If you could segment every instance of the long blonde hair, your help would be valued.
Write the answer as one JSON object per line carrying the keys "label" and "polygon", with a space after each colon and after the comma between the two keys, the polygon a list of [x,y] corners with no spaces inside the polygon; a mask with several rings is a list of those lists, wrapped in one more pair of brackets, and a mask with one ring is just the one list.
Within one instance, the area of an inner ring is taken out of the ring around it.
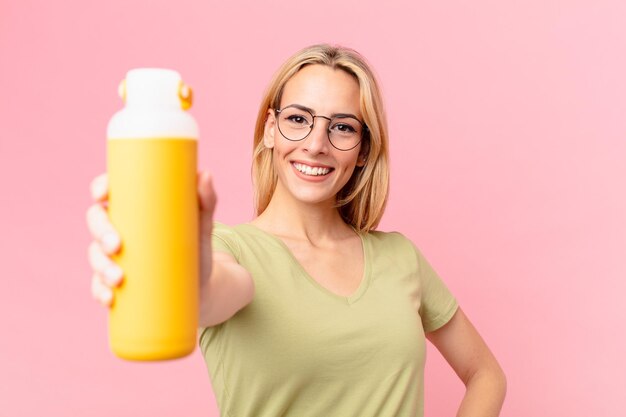
{"label": "long blonde hair", "polygon": [[300,51],[288,59],[274,76],[260,105],[254,133],[254,148],[252,172],[255,195],[256,214],[260,215],[267,207],[276,188],[277,178],[272,159],[273,150],[264,145],[263,137],[268,110],[279,108],[282,95],[285,85],[293,75],[305,66],[314,64],[325,65],[335,69],[340,69],[355,77],[359,84],[360,92],[360,106],[367,129],[362,145],[361,152],[365,159],[364,167],[356,167],[350,179],[337,196],[337,206],[344,221],[363,233],[375,229],[381,220],[387,201],[389,188],[388,137],[387,123],[380,89],[373,72],[363,57],[352,49],[324,44],[310,46]]}

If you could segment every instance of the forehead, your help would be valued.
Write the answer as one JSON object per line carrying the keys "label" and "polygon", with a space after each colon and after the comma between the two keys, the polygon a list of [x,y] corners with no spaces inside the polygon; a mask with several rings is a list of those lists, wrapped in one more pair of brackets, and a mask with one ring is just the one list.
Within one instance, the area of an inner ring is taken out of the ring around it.
{"label": "forehead", "polygon": [[309,65],[297,72],[285,85],[280,104],[281,108],[293,104],[300,104],[312,109],[318,114],[351,113],[361,118],[360,105],[360,92],[358,82],[352,75],[341,69],[336,69],[323,65]]}

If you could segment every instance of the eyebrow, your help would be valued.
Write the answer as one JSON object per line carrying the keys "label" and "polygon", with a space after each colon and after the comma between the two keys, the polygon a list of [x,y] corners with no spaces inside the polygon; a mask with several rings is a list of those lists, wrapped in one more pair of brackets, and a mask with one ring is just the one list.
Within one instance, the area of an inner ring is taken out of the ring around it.
{"label": "eyebrow", "polygon": [[[291,104],[282,108],[289,107],[294,107],[304,111],[308,111],[310,113],[314,115],[316,115],[316,111],[311,108],[298,104]],[[360,120],[356,115],[348,113],[334,113],[328,116],[332,118],[338,117],[341,118],[351,117],[355,119],[360,121]]]}

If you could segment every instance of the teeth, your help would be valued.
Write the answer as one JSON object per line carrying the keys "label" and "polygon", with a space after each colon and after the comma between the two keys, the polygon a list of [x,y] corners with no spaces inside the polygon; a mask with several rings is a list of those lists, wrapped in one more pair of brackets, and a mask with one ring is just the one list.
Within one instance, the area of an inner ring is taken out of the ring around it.
{"label": "teeth", "polygon": [[306,175],[316,176],[325,175],[329,173],[330,172],[330,168],[318,167],[314,167],[314,168],[303,164],[297,163],[293,163],[294,167],[300,172]]}

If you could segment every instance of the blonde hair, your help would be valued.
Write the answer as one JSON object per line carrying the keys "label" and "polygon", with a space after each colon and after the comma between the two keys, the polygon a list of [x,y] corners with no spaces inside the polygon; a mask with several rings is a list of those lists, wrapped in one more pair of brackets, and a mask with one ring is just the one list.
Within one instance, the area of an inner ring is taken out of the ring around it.
{"label": "blonde hair", "polygon": [[388,139],[387,124],[380,89],[372,71],[363,57],[352,49],[324,44],[310,46],[300,51],[288,59],[274,76],[260,105],[254,133],[254,148],[252,172],[255,195],[256,214],[260,215],[267,207],[276,188],[277,178],[272,159],[272,149],[265,146],[263,141],[266,118],[269,109],[278,109],[284,88],[293,75],[305,66],[314,64],[325,65],[335,69],[341,69],[354,77],[358,82],[360,90],[360,107],[365,123],[368,128],[362,143],[361,154],[366,157],[364,167],[356,167],[350,179],[337,196],[337,206],[344,221],[360,232],[365,232],[375,229],[381,220],[387,201],[389,188]]}

